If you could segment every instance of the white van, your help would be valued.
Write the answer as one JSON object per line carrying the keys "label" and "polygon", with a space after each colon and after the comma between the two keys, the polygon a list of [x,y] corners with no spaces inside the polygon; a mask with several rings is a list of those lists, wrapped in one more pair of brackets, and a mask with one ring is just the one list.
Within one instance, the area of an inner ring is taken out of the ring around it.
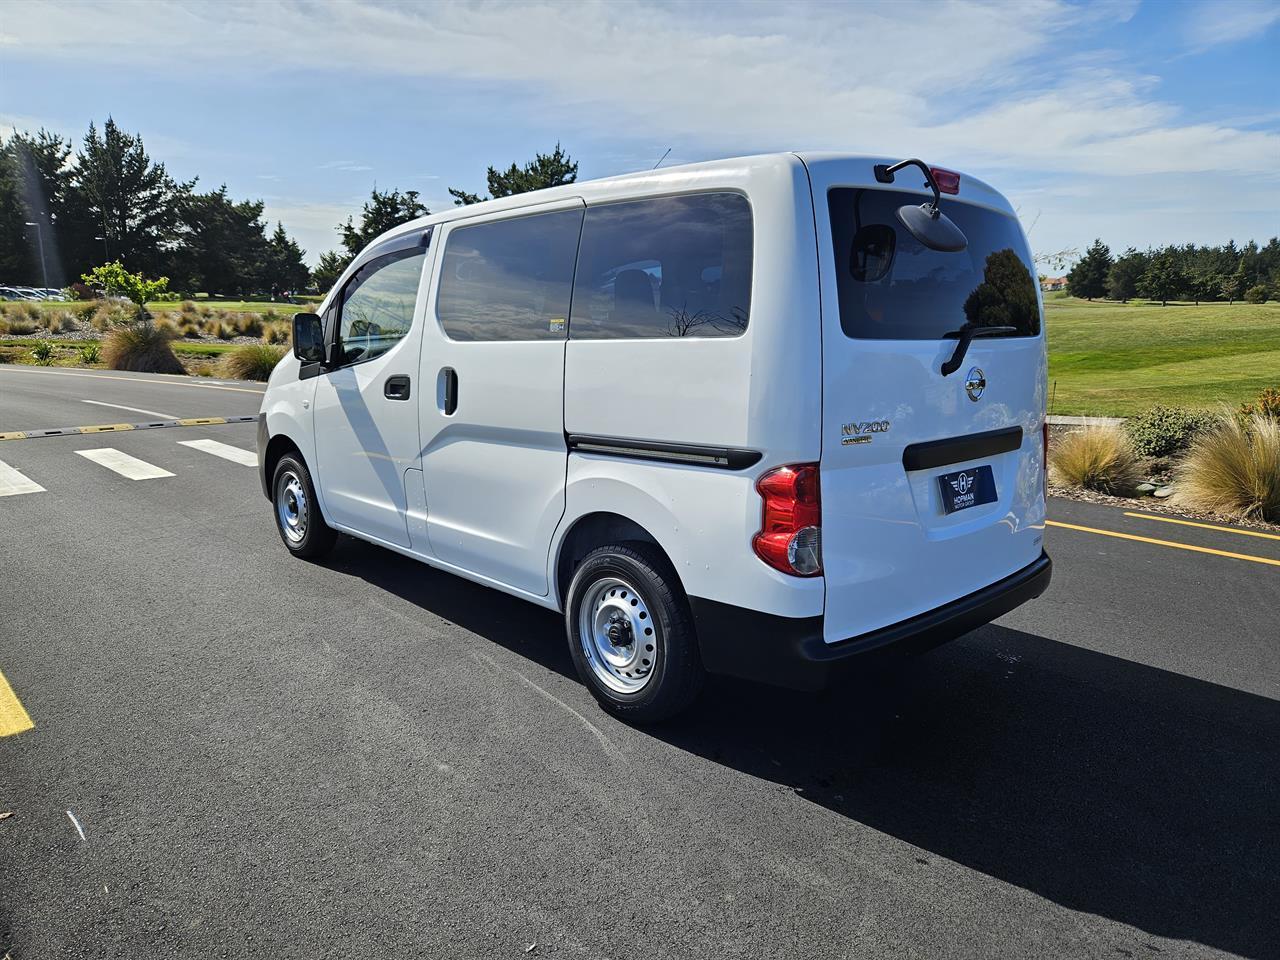
{"label": "white van", "polygon": [[1041,594],[1052,570],[1044,550],[1046,351],[1039,291],[1026,239],[1006,199],[981,181],[921,164],[843,155],[780,154],[684,166],[555,188],[448,210],[396,228],[376,240],[348,268],[318,312],[295,318],[293,352],[271,374],[258,425],[262,480],[286,548],[299,557],[320,557],[342,532],[564,613],[571,655],[581,677],[606,709],[638,721],[670,716],[692,702],[707,671],[813,690],[826,686],[839,667],[872,651],[923,648],[954,638]]}

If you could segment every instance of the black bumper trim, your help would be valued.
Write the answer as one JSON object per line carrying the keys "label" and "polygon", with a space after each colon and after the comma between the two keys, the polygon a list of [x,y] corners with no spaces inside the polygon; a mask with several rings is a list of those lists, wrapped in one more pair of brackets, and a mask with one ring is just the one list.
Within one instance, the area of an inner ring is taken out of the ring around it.
{"label": "black bumper trim", "polygon": [[834,643],[823,642],[823,617],[791,618],[777,616],[701,598],[690,597],[703,662],[708,671],[803,690],[821,690],[846,663],[875,655],[918,653],[957,638],[1041,595],[1051,582],[1052,562],[1044,552],[1035,562],[996,583],[920,615],[874,631]]}

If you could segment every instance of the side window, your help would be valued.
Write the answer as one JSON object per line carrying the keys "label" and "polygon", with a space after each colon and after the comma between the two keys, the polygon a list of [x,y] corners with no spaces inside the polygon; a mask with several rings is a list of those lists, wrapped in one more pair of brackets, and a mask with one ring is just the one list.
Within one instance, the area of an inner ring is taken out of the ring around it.
{"label": "side window", "polygon": [[752,275],[753,227],[750,205],[742,195],[725,193],[666,197],[606,204],[588,208],[585,217],[569,332],[572,339],[699,337],[739,336],[748,326]]}
{"label": "side window", "polygon": [[341,346],[341,364],[345,366],[371,359],[384,353],[407,335],[412,325],[417,294],[427,251],[421,247],[412,247],[378,257],[363,265],[344,287],[339,303],[338,339]]}
{"label": "side window", "polygon": [[436,311],[445,332],[454,341],[519,341],[564,339],[583,211],[568,210],[460,227],[450,232],[444,252]]}

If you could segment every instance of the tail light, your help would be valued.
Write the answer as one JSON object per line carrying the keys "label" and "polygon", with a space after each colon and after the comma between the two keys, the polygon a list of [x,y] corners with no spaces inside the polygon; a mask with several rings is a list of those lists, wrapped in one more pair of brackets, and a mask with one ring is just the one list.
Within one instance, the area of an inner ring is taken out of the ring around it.
{"label": "tail light", "polygon": [[764,474],[755,485],[763,500],[761,530],[753,537],[752,545],[755,552],[765,563],[785,573],[796,576],[810,577],[822,574],[821,553],[821,509],[818,464],[800,464],[781,467]]}

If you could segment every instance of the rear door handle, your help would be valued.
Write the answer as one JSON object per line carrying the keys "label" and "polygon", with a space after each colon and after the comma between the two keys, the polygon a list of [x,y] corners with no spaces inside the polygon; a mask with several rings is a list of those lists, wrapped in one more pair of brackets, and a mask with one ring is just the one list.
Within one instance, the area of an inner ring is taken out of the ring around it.
{"label": "rear door handle", "polygon": [[387,378],[384,387],[384,395],[387,399],[396,400],[409,400],[411,392],[411,381],[409,375],[392,375]]}
{"label": "rear door handle", "polygon": [[440,403],[442,411],[446,416],[452,415],[457,410],[458,402],[458,379],[456,371],[452,368],[447,367],[440,370]]}

